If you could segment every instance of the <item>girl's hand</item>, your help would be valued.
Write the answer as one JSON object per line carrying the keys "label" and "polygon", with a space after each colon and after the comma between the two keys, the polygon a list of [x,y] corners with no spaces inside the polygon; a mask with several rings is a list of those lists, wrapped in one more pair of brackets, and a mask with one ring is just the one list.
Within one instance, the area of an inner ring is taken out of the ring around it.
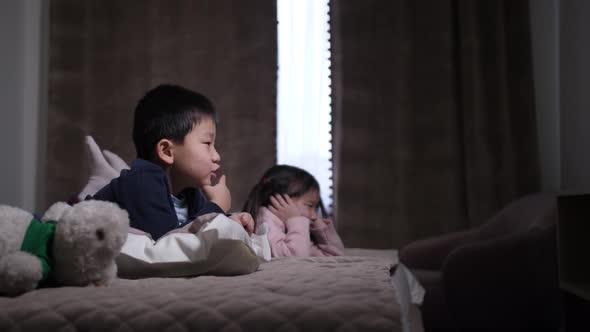
{"label": "girl's hand", "polygon": [[330,223],[333,221],[326,219],[324,219],[320,217],[315,220],[312,220],[313,224],[315,228],[318,228],[330,225]]}
{"label": "girl's hand", "polygon": [[226,179],[225,175],[222,175],[219,181],[216,185],[206,185],[202,187],[203,192],[207,198],[211,201],[215,203],[226,213],[231,207],[231,195],[229,190],[226,184]]}
{"label": "girl's hand", "polygon": [[242,225],[249,235],[251,235],[254,230],[254,221],[250,213],[244,212],[240,212],[242,213],[233,213],[228,217],[231,219]]}
{"label": "girl's hand", "polygon": [[278,217],[281,221],[285,222],[289,219],[295,217],[301,216],[303,215],[299,209],[291,199],[288,195],[276,194],[270,197],[271,205],[268,207],[270,211]]}

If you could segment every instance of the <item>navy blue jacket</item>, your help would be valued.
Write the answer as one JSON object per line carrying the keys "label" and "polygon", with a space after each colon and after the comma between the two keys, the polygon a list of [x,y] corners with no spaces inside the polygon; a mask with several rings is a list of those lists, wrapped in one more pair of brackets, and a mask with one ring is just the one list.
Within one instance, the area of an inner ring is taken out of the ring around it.
{"label": "navy blue jacket", "polygon": [[207,200],[197,188],[186,188],[178,198],[187,200],[188,216],[186,223],[179,225],[178,220],[169,189],[168,181],[163,169],[158,165],[142,159],[136,159],[132,164],[130,170],[123,170],[118,178],[114,179],[94,195],[92,199],[115,202],[129,213],[130,221],[130,226],[151,234],[152,238],[156,240],[166,233],[191,221],[196,217],[210,212],[225,213],[217,204]]}

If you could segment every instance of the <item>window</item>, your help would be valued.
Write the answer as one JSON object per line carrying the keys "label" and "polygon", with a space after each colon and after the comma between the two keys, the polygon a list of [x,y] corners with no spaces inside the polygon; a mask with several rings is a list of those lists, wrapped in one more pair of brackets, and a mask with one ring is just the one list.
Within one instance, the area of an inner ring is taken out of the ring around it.
{"label": "window", "polygon": [[277,0],[278,22],[278,58],[277,137],[277,160],[279,164],[288,164],[303,168],[313,174],[320,184],[322,199],[329,212],[331,210],[332,196],[331,107],[329,8],[329,0]]}

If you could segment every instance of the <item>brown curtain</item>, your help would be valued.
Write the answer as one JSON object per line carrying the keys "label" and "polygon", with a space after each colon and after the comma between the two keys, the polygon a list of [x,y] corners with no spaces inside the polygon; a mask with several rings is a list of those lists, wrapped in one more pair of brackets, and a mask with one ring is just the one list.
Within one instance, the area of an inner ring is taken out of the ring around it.
{"label": "brown curtain", "polygon": [[481,223],[503,205],[519,196],[539,189],[539,176],[534,107],[531,55],[527,0],[484,1],[403,1],[377,0],[357,1],[331,0],[331,24],[333,55],[333,102],[336,217],[339,231],[345,244],[352,247],[397,248],[414,239],[470,227]]}
{"label": "brown curtain", "polygon": [[275,163],[276,34],[276,0],[220,0],[216,1],[198,0],[106,0],[100,1],[52,0],[50,6],[49,106],[47,120],[46,159],[44,185],[40,199],[43,207],[77,193],[82,188],[88,172],[84,154],[83,137],[87,134],[93,135],[99,145],[121,155],[128,162],[135,158],[135,153],[131,138],[133,112],[136,102],[149,89],[161,83],[179,84],[202,93],[211,98],[219,113],[218,139],[217,143],[222,159],[222,169],[228,176],[228,185],[232,192],[233,210],[240,209],[249,189],[265,169]]}

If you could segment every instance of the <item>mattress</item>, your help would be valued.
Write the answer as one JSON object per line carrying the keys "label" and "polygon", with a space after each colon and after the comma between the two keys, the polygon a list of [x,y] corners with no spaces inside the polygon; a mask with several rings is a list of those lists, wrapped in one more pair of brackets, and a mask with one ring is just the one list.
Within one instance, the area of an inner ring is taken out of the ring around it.
{"label": "mattress", "polygon": [[278,258],[261,264],[257,272],[239,276],[201,276],[189,278],[174,278],[118,279],[110,286],[96,287],[66,287],[38,289],[15,298],[0,297],[0,331],[155,331],[422,331],[418,307],[420,286],[411,282],[412,276],[397,260],[397,251],[348,250],[345,256],[336,257]]}

